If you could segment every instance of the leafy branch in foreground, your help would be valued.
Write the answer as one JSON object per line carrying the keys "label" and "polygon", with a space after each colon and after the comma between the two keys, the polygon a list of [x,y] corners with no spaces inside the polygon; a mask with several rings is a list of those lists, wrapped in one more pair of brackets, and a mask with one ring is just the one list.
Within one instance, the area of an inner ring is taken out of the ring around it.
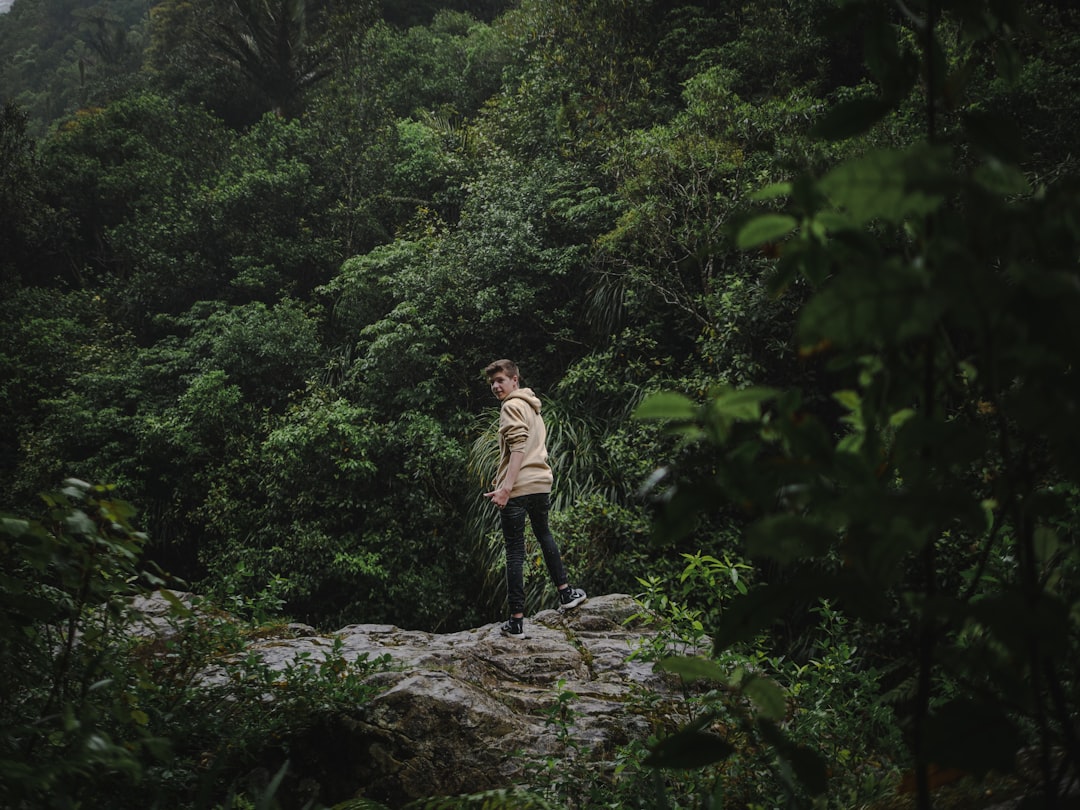
{"label": "leafy branch in foreground", "polygon": [[132,507],[111,498],[110,490],[71,479],[60,492],[45,497],[47,514],[41,522],[5,516],[0,527],[0,557],[4,562],[0,582],[0,646],[5,661],[19,663],[4,668],[0,702],[0,722],[7,731],[0,740],[0,798],[5,806],[61,806],[67,797],[74,797],[91,773],[107,773],[137,780],[142,772],[140,758],[164,754],[165,742],[143,733],[137,707],[126,706],[123,690],[129,680],[111,652],[121,641],[129,598],[138,592],[136,563],[146,538],[131,527]]}
{"label": "leafy branch in foreground", "polygon": [[[1031,189],[1019,161],[1024,149],[1009,119],[971,107],[956,119],[952,145],[943,139],[938,94],[956,90],[966,73],[946,74],[943,9],[952,25],[990,34],[1023,24],[1019,4],[929,4],[913,33],[924,49],[921,65],[927,83],[927,139],[906,149],[878,148],[849,159],[819,178],[804,176],[764,191],[760,198],[788,203],[743,225],[736,239],[747,250],[769,242],[779,256],[770,283],[775,292],[807,284],[813,293],[799,314],[797,339],[805,362],[820,363],[838,383],[833,394],[840,420],[791,391],[717,388],[703,405],[674,393],[645,401],[638,416],[666,421],[687,443],[710,449],[711,470],[672,476],[658,528],[668,538],[684,535],[719,502],[737,505],[746,516],[745,552],[776,571],[763,585],[731,600],[713,631],[716,652],[753,639],[793,613],[823,598],[866,628],[862,642],[891,664],[906,739],[919,807],[930,808],[930,769],[951,768],[977,776],[1014,771],[1022,748],[1036,749],[1038,790],[1047,798],[1063,794],[1066,774],[1080,767],[1080,744],[1075,731],[1080,685],[1076,677],[1080,648],[1075,526],[1080,478],[1075,413],[1080,394],[1072,347],[1079,345],[1077,264],[1080,200],[1075,181]],[[880,42],[869,50],[884,86],[908,69],[899,31],[877,3],[859,3]],[[826,134],[844,136],[868,130],[907,95],[882,92],[879,105],[847,104],[830,115]],[[793,757],[790,763],[811,794],[825,790],[822,767],[802,768]],[[792,752],[791,734],[778,724],[768,739],[782,758]],[[722,760],[731,752],[716,749],[710,759]]]}

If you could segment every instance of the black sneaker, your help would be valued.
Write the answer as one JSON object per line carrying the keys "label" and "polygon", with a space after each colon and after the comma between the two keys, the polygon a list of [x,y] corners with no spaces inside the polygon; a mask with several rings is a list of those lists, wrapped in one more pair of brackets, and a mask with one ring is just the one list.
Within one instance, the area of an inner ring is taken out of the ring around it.
{"label": "black sneaker", "polygon": [[523,639],[526,637],[522,617],[510,617],[500,628],[501,633],[506,636],[518,639]]}
{"label": "black sneaker", "polygon": [[567,610],[576,607],[587,600],[587,596],[584,590],[577,588],[570,587],[558,591],[561,610]]}

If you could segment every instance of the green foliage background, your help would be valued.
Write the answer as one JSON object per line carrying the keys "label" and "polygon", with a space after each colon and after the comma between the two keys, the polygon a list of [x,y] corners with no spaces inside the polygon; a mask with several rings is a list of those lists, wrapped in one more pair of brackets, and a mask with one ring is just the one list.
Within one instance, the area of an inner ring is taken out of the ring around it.
{"label": "green foliage background", "polygon": [[[496,519],[480,496],[491,474],[495,407],[479,371],[494,357],[512,356],[547,404],[556,482],[554,521],[574,580],[593,592],[641,592],[681,641],[707,631],[745,665],[729,688],[776,708],[764,671],[787,691],[856,689],[892,712],[889,761],[918,775],[918,801],[928,802],[928,765],[942,764],[950,719],[985,714],[1014,684],[1029,684],[990,725],[1002,747],[1041,746],[1043,788],[1077,762],[1076,718],[1075,461],[1076,130],[1080,122],[1080,16],[1067,2],[702,2],[533,0],[441,3],[17,0],[0,24],[0,500],[10,514],[35,514],[41,494],[69,477],[111,484],[139,510],[148,561],[209,596],[254,599],[272,589],[287,614],[327,629],[359,621],[444,631],[496,620],[504,609]],[[711,750],[778,750],[771,789],[786,802],[806,802],[820,765],[806,750],[853,751],[835,739],[857,734],[856,706],[841,727],[807,721],[805,734],[704,701],[687,747],[714,742],[710,723],[742,728]],[[763,761],[749,757],[677,788],[703,802],[726,780],[752,784]],[[552,603],[538,560],[529,570],[531,612]],[[1002,754],[975,746],[973,773]],[[657,761],[679,765],[679,736]],[[717,675],[672,662],[690,680]],[[723,591],[729,574],[754,588]]]}

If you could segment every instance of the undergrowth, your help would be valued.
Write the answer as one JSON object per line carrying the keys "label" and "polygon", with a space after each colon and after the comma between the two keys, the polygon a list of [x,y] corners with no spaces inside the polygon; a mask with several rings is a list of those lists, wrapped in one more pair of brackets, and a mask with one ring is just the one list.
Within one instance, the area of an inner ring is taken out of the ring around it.
{"label": "undergrowth", "polygon": [[[0,806],[14,810],[69,809],[80,807],[202,809],[278,806],[278,798],[290,794],[291,806],[311,805],[290,770],[291,741],[325,715],[358,712],[374,693],[366,678],[386,660],[347,659],[339,642],[331,642],[319,656],[300,655],[282,668],[270,667],[248,643],[288,629],[281,624],[242,621],[202,599],[183,599],[164,587],[164,579],[139,563],[146,537],[132,527],[133,510],[108,488],[70,479],[61,491],[46,496],[44,517],[34,520],[5,516],[0,527],[0,651],[8,664],[0,677]],[[165,608],[148,628],[145,598],[154,594]]]}

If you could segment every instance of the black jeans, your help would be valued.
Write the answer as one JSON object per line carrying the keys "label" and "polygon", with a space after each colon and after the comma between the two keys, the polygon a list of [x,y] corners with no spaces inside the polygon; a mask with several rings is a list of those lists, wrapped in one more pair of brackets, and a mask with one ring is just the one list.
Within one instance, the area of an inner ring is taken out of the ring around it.
{"label": "black jeans", "polygon": [[559,550],[550,531],[548,520],[549,506],[549,493],[539,493],[511,498],[500,512],[501,522],[506,548],[506,570],[507,598],[511,614],[525,612],[525,599],[523,573],[525,554],[525,522],[527,517],[540,546],[550,577],[557,588],[567,583],[568,579]]}

